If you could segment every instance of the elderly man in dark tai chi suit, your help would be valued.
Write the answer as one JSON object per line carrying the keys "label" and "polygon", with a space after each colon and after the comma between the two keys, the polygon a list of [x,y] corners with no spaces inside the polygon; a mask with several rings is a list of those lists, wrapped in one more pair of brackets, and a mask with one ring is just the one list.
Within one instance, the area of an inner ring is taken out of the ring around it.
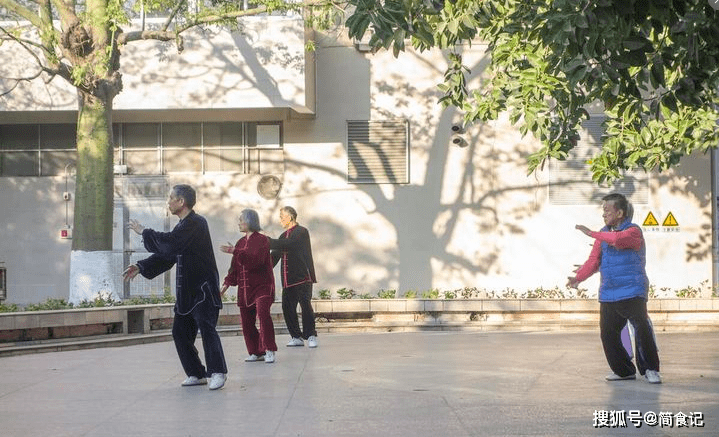
{"label": "elderly man in dark tai chi suit", "polygon": [[[151,256],[128,267],[123,274],[124,280],[132,280],[138,273],[150,280],[176,265],[176,300],[172,334],[180,360],[187,377],[181,385],[190,386],[207,384],[210,377],[209,388],[215,390],[223,387],[226,380],[227,368],[221,343],[216,327],[222,303],[219,291],[219,277],[207,221],[193,210],[196,199],[195,189],[188,185],[177,185],[172,188],[168,201],[168,208],[171,213],[179,217],[180,221],[171,232],[160,232],[146,228],[134,220],[130,220],[128,227],[142,236],[144,246]],[[194,344],[198,329],[201,334],[207,368],[202,365]]]}
{"label": "elderly man in dark tai chi suit", "polygon": [[[307,340],[310,348],[317,347],[317,333],[315,327],[314,313],[311,305],[312,293],[312,284],[316,282],[309,232],[306,228],[297,224],[297,213],[293,207],[285,206],[280,209],[279,216],[281,225],[286,229],[278,239],[270,239],[270,243],[273,265],[281,260],[281,276],[283,289],[282,298],[283,315],[289,332],[292,338],[287,345],[289,347],[304,346],[303,338]],[[302,329],[301,331],[296,310],[299,302],[302,313]]]}

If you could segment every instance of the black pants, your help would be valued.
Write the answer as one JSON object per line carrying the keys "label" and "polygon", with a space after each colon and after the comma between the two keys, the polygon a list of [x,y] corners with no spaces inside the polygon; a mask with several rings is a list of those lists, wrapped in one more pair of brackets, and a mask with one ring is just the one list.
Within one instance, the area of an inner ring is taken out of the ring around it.
{"label": "black pants", "polygon": [[[600,328],[603,347],[607,361],[612,371],[616,374],[623,377],[635,374],[638,367],[640,375],[644,375],[646,370],[652,370],[659,371],[659,359],[653,329],[647,313],[646,300],[642,298],[634,298],[615,302],[600,302]],[[635,329],[636,358],[637,366],[636,369],[622,343],[621,332],[628,320]]]}
{"label": "black pants", "polygon": [[[312,283],[308,282],[283,289],[282,298],[282,306],[285,323],[292,338],[302,338],[306,339],[311,336],[316,336],[315,322],[314,313],[311,305],[312,293]],[[297,313],[297,306],[299,302],[302,314],[302,331],[300,328]]]}
{"label": "black pants", "polygon": [[[175,314],[172,332],[174,341],[178,355],[186,375],[201,378],[217,373],[227,373],[227,369],[224,354],[219,335],[216,330],[219,313],[219,309],[213,305],[209,298],[195,307],[191,313],[184,315]],[[201,334],[207,370],[201,363],[197,349],[194,344],[197,336],[198,328]]]}

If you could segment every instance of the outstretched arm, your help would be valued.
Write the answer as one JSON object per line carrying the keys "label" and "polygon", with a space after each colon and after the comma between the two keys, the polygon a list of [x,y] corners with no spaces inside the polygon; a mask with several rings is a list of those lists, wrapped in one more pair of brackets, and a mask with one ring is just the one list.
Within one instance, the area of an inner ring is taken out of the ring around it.
{"label": "outstretched arm", "polygon": [[290,250],[295,249],[301,247],[303,243],[307,238],[307,232],[302,228],[298,226],[298,227],[292,229],[292,231],[287,233],[285,238],[273,239],[269,237],[270,247],[271,250]]}
{"label": "outstretched arm", "polygon": [[641,231],[637,226],[633,226],[621,231],[616,231],[595,232],[582,225],[577,225],[574,227],[590,237],[599,240],[617,248],[618,249],[625,249],[640,250],[643,243],[643,239]]}
{"label": "outstretched arm", "polygon": [[592,250],[587,260],[580,268],[575,271],[576,275],[568,278],[567,287],[577,288],[578,284],[585,280],[598,271],[601,258],[601,243],[599,240],[595,240]]}
{"label": "outstretched arm", "polygon": [[622,231],[616,232],[592,232],[592,237],[598,240],[606,243],[619,249],[623,249],[640,250],[643,243],[643,239],[641,231],[638,227],[632,226]]}

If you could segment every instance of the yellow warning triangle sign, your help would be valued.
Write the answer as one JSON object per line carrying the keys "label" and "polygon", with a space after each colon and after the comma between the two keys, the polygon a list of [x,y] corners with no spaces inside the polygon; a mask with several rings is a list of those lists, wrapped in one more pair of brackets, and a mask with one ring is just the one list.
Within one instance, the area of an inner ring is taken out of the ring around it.
{"label": "yellow warning triangle sign", "polygon": [[670,211],[662,224],[662,226],[678,226],[678,224],[675,218],[671,212]]}
{"label": "yellow warning triangle sign", "polygon": [[643,223],[643,226],[658,226],[658,222],[652,212],[649,212]]}

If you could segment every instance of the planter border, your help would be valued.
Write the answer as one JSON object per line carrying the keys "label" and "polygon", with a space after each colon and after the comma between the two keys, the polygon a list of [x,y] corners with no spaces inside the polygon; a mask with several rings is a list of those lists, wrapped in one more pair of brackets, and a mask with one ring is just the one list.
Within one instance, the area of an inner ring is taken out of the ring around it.
{"label": "planter border", "polygon": [[[435,330],[598,330],[599,302],[588,299],[314,299],[313,303],[319,332],[359,332]],[[60,340],[79,340],[83,337],[123,337],[156,335],[167,341],[173,317],[173,304],[156,304],[29,312],[0,313],[0,353],[9,347],[28,345]],[[648,307],[656,331],[698,331],[719,330],[719,298],[670,298],[649,300]],[[234,302],[226,302],[220,313],[219,330],[224,335],[239,335],[239,309]],[[271,311],[277,332],[286,332],[280,302],[272,304]]]}

